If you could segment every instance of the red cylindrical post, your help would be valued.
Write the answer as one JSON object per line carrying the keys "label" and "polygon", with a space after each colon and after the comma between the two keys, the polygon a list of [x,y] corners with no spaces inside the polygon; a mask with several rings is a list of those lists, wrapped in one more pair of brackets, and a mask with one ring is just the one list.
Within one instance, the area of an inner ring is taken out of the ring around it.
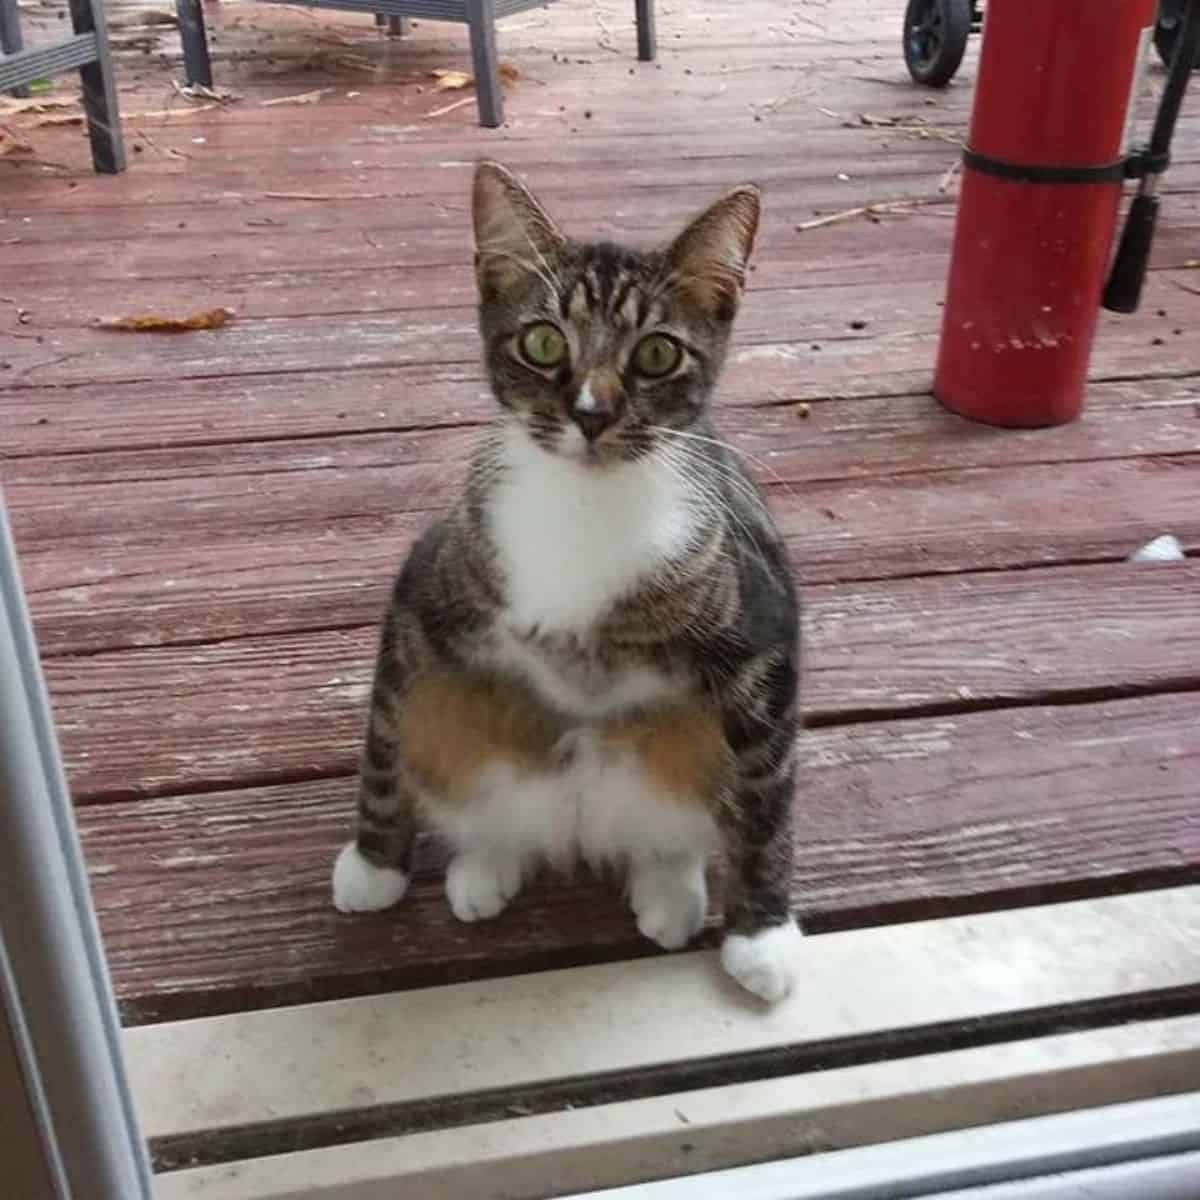
{"label": "red cylindrical post", "polygon": [[935,396],[952,411],[991,424],[1022,427],[1056,425],[1077,418],[1083,404],[1087,367],[1118,215],[1127,124],[1156,12],[1156,0],[987,0],[979,70],[964,166],[934,387]]}

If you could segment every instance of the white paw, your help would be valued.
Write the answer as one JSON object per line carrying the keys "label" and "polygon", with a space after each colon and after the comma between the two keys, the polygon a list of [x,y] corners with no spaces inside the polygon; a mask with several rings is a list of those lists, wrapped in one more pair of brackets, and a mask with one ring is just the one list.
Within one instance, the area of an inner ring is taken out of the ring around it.
{"label": "white paw", "polygon": [[454,916],[465,923],[496,917],[520,889],[522,878],[521,864],[517,858],[509,855],[477,853],[464,853],[456,856],[448,866],[446,881],[446,894]]}
{"label": "white paw", "polygon": [[730,934],[725,939],[720,952],[723,969],[744,988],[771,1004],[781,1001],[791,992],[794,983],[802,937],[799,928],[792,920],[784,924],[770,927],[752,935]]}
{"label": "white paw", "polygon": [[402,900],[408,885],[408,876],[396,868],[375,866],[362,856],[352,841],[341,850],[335,862],[332,878],[333,901],[336,908],[343,913],[378,911],[392,906]]}
{"label": "white paw", "polygon": [[630,904],[636,916],[638,929],[645,936],[667,950],[676,950],[686,945],[703,926],[707,907],[707,891],[703,862],[689,861],[670,865],[659,863],[633,866],[630,882]]}

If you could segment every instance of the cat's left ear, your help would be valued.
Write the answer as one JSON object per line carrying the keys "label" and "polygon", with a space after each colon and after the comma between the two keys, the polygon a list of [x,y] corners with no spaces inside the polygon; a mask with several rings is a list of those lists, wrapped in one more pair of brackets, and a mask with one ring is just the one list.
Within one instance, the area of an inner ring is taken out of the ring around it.
{"label": "cat's left ear", "polygon": [[475,263],[481,294],[485,297],[504,291],[522,279],[546,274],[546,259],[558,251],[566,239],[530,191],[506,167],[491,161],[482,161],[476,168],[473,192],[473,216],[476,248]]}
{"label": "cat's left ear", "polygon": [[733,321],[745,284],[746,272],[759,222],[761,192],[755,185],[743,185],[727,194],[695,218],[675,240],[667,251],[667,261],[676,276],[678,286],[708,314],[722,321]]}

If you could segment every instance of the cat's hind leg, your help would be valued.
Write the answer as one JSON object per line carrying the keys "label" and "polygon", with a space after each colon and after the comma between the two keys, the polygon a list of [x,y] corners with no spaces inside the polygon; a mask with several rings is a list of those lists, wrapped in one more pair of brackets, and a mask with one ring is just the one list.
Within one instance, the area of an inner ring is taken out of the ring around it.
{"label": "cat's hind leg", "polygon": [[687,945],[703,926],[708,902],[704,857],[695,855],[636,859],[630,865],[629,901],[637,920],[638,929],[643,935],[667,950],[677,950]]}

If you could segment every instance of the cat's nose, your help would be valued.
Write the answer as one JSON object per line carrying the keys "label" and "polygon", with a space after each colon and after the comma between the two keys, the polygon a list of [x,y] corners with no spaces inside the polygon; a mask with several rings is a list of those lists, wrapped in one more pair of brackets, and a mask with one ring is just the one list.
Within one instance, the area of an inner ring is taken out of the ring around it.
{"label": "cat's nose", "polygon": [[594,441],[618,420],[621,409],[621,398],[617,389],[600,385],[594,386],[592,380],[587,380],[583,385],[571,408],[571,418],[589,442]]}
{"label": "cat's nose", "polygon": [[615,411],[598,409],[588,410],[583,410],[577,407],[572,414],[572,418],[585,437],[589,442],[594,441],[616,421],[616,415]]}

